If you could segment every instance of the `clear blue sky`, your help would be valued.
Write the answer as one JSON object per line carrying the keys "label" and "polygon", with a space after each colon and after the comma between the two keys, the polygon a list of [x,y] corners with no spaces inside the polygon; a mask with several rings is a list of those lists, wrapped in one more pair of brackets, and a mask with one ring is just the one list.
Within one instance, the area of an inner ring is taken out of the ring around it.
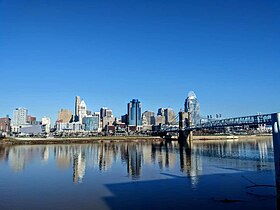
{"label": "clear blue sky", "polygon": [[126,104],[133,98],[137,98],[142,102],[143,110],[155,110],[159,107],[172,107],[177,112],[183,105],[189,90],[194,90],[200,102],[202,115],[220,113],[224,116],[236,116],[248,114],[280,112],[280,5],[278,0],[204,0],[181,1],[159,0],[119,1],[67,0],[0,0],[0,67],[1,77],[0,117],[8,114],[12,115],[12,110],[17,107],[25,107],[29,109],[29,113],[38,117],[48,115],[54,121],[60,108],[74,109],[74,96],[79,95],[85,100],[89,109],[97,112],[102,105],[111,108],[116,116],[126,113]]}

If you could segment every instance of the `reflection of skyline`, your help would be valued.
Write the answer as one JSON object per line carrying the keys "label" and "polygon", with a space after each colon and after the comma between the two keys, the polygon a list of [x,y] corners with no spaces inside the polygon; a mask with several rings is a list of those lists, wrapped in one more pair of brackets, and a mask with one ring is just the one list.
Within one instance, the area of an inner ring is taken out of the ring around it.
{"label": "reflection of skyline", "polygon": [[47,162],[49,158],[49,149],[47,146],[45,149],[44,147],[42,154],[42,158],[44,162]]}
{"label": "reflection of skyline", "polygon": [[26,165],[27,164],[31,162],[35,158],[33,157],[38,157],[42,156],[39,154],[42,154],[39,148],[35,147],[35,148],[30,149],[24,146],[19,146],[15,147],[10,147],[8,151],[6,149],[7,153],[7,160],[12,170],[16,172],[20,172],[23,171]]}
{"label": "reflection of skyline", "polygon": [[6,147],[0,145],[0,162],[3,160],[7,160],[9,155],[9,149]]}
{"label": "reflection of skyline", "polygon": [[[204,167],[210,164],[214,165],[234,167],[248,169],[253,167],[257,170],[261,170],[265,167],[265,163],[273,160],[272,147],[272,142],[264,140],[260,141],[206,142],[196,142],[192,144],[191,150],[184,145],[180,145],[176,142],[106,142],[93,144],[71,145],[37,145],[11,146],[7,147],[0,145],[0,161],[6,161],[14,172],[20,172],[24,170],[27,164],[34,162],[38,159],[45,163],[54,160],[58,169],[70,169],[73,165],[73,183],[82,183],[88,167],[104,172],[108,171],[115,164],[121,163],[124,167],[124,172],[126,171],[127,175],[133,179],[141,178],[142,173],[145,173],[145,166],[157,167],[161,170],[175,169],[179,167],[180,173],[185,173],[190,177],[193,184],[196,184],[198,176],[202,174]],[[253,165],[250,161],[254,161]]]}
{"label": "reflection of skyline", "polygon": [[66,169],[70,167],[71,163],[71,156],[72,156],[71,152],[71,148],[67,145],[63,146],[62,145],[54,147],[54,156],[56,160],[56,164],[59,169]]}
{"label": "reflection of skyline", "polygon": [[140,177],[141,173],[142,162],[143,152],[143,148],[140,146],[142,145],[134,144],[128,144],[127,146],[126,144],[126,149],[123,151],[126,151],[127,173],[134,179],[136,179]]}
{"label": "reflection of skyline", "polygon": [[73,158],[73,182],[76,183],[82,183],[85,173],[86,167],[86,163],[84,153],[83,154],[81,150],[79,153],[74,155]]}

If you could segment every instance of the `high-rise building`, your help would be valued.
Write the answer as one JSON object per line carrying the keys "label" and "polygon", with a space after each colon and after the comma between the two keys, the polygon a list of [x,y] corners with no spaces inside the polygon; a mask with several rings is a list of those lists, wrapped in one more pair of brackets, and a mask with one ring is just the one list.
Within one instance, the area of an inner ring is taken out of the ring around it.
{"label": "high-rise building", "polygon": [[58,114],[58,121],[64,123],[69,123],[72,119],[72,114],[71,110],[61,109]]}
{"label": "high-rise building", "polygon": [[107,108],[108,107],[102,107],[100,110],[100,116],[102,120],[104,117],[113,117],[112,110]]}
{"label": "high-rise building", "polygon": [[43,117],[42,120],[42,126],[44,127],[44,131],[47,133],[50,133],[51,123],[50,118],[48,117]]}
{"label": "high-rise building", "polygon": [[158,115],[156,116],[155,117],[155,125],[160,125],[161,123],[161,125],[165,124],[165,120],[164,116]]}
{"label": "high-rise building", "polygon": [[75,117],[74,121],[77,121],[75,122],[79,121],[79,114],[80,100],[80,96],[76,96],[75,101]]}
{"label": "high-rise building", "polygon": [[102,120],[104,116],[105,118],[106,114],[106,110],[109,108],[105,107],[102,107],[100,110],[100,117]]}
{"label": "high-rise building", "polygon": [[188,94],[188,96],[185,101],[185,107],[184,111],[187,112],[191,113],[190,114],[191,125],[195,125],[200,123],[200,113],[199,115],[200,109],[200,105],[194,92],[192,91],[191,90]]}
{"label": "high-rise building", "polygon": [[124,115],[122,115],[121,118],[121,122],[126,124],[127,126],[128,122],[128,115],[126,114]]}
{"label": "high-rise building", "polygon": [[164,116],[164,110],[166,109],[162,108],[159,108],[158,111],[157,115]]}
{"label": "high-rise building", "polygon": [[105,126],[108,126],[113,125],[113,124],[115,120],[115,118],[111,116],[105,116],[104,118],[103,116],[102,123],[102,127],[104,130]]}
{"label": "high-rise building", "polygon": [[155,113],[151,111],[145,111],[142,115],[142,124],[145,125],[154,125],[155,123]]}
{"label": "high-rise building", "polygon": [[112,110],[110,109],[106,109],[105,112],[105,116],[108,117],[113,117]]}
{"label": "high-rise building", "polygon": [[173,125],[177,123],[175,111],[174,113],[173,109],[169,108],[165,108],[167,109],[164,109],[165,123],[167,125]]}
{"label": "high-rise building", "polygon": [[108,107],[102,107],[100,110],[100,118],[102,125],[102,129],[104,129],[106,125],[108,126],[113,124],[114,120],[113,113],[112,115],[112,110],[107,108]]}
{"label": "high-rise building", "polygon": [[141,111],[142,107],[141,103],[138,99],[134,99],[128,103],[128,123],[129,125],[140,126],[142,125],[141,118]]}
{"label": "high-rise building", "polygon": [[79,113],[78,111],[79,115],[79,122],[82,123],[82,119],[87,116],[86,109],[86,104],[84,100],[82,98],[82,102],[81,100],[79,107]]}
{"label": "high-rise building", "polygon": [[13,119],[12,123],[15,127],[16,126],[27,124],[27,120],[28,110],[25,108],[16,108],[13,112]]}
{"label": "high-rise building", "polygon": [[94,112],[93,115],[94,116],[98,117],[98,131],[101,131],[102,126],[100,116],[100,112]]}
{"label": "high-rise building", "polygon": [[[177,124],[176,119],[176,115],[172,108],[159,108],[158,110],[156,122],[157,126],[160,122],[160,124],[172,125]],[[162,117],[159,117],[160,116]]]}

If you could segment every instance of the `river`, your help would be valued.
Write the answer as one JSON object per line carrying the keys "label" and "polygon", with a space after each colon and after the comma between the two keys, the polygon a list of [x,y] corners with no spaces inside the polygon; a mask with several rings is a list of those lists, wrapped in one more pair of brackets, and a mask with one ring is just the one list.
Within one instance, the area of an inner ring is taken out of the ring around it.
{"label": "river", "polygon": [[149,142],[145,141],[131,142],[106,142],[89,144],[53,145],[28,145],[10,146],[0,145],[0,209],[87,209],[208,209],[277,209],[275,191],[274,166],[272,140],[253,140],[221,141],[197,141],[192,143],[191,148],[181,145],[176,142]]}

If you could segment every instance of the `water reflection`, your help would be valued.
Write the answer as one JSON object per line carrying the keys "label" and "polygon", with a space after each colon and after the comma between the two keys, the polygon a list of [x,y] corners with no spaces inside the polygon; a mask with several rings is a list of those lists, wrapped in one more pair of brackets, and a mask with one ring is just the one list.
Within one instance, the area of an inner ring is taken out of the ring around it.
{"label": "water reflection", "polygon": [[73,159],[73,182],[76,183],[82,183],[84,175],[85,175],[86,165],[85,154],[81,152],[77,154],[74,154]]}
{"label": "water reflection", "polygon": [[185,145],[181,145],[176,142],[134,142],[130,143],[116,142],[106,142],[93,144],[73,145],[58,145],[8,146],[0,145],[0,162],[6,162],[14,172],[21,172],[25,170],[26,165],[39,160],[44,163],[54,160],[57,168],[61,170],[66,170],[72,167],[73,173],[73,183],[82,183],[89,168],[93,168],[102,173],[105,173],[115,165],[126,170],[127,175],[132,179],[139,179],[145,171],[147,167],[152,166],[155,170],[166,171],[179,168],[180,172],[190,177],[194,187],[197,184],[199,176],[207,172],[207,166],[214,166],[217,168],[232,168],[242,170],[264,170],[273,167],[272,140],[250,141],[228,141],[196,142],[192,144],[190,149]]}

